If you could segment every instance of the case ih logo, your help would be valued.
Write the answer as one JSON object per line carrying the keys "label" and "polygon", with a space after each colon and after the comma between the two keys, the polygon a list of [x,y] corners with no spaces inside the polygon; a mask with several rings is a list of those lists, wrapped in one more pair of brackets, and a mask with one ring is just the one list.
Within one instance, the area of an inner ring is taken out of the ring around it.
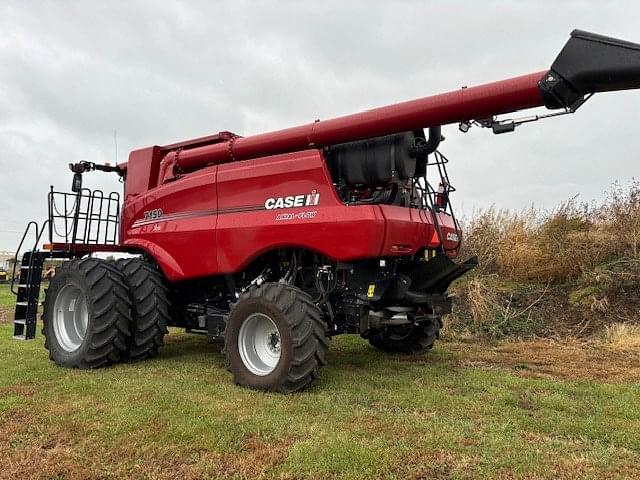
{"label": "case ih logo", "polygon": [[453,233],[449,232],[446,236],[446,240],[450,241],[457,242],[459,241],[459,237],[457,233]]}
{"label": "case ih logo", "polygon": [[272,198],[268,198],[264,205],[267,210],[274,209],[310,206],[314,206],[319,204],[319,198],[320,194],[315,189],[309,194]]}

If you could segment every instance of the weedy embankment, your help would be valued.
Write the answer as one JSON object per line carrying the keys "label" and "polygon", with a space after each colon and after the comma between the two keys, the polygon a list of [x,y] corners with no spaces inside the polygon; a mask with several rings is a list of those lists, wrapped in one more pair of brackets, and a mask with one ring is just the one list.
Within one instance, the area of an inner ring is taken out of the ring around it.
{"label": "weedy embankment", "polygon": [[622,335],[638,335],[634,325],[640,324],[640,182],[634,180],[627,189],[615,184],[600,205],[580,204],[573,198],[551,211],[542,211],[532,208],[519,212],[493,208],[478,212],[470,219],[462,222],[466,233],[461,256],[479,255],[480,267],[453,287],[459,297],[457,313],[449,320],[449,332],[494,338],[513,336],[575,337],[582,338],[600,336],[606,339],[618,338]]}

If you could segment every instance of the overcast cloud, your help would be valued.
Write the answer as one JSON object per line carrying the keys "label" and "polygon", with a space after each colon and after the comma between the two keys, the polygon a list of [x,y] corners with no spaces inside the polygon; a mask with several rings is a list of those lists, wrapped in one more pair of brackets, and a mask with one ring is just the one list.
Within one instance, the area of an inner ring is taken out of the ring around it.
{"label": "overcast cloud", "polygon": [[[589,1],[517,2],[498,1],[436,2],[311,1],[307,2],[188,2],[172,1],[48,2],[2,1],[0,11],[0,249],[14,249],[27,220],[46,217],[46,195],[49,184],[68,190],[71,178],[66,164],[82,159],[99,162],[115,160],[114,129],[117,133],[118,160],[123,161],[133,148],[176,141],[225,130],[247,135],[338,115],[548,68],[574,27],[640,42],[640,2]],[[640,91],[597,95],[576,114],[520,127],[516,133],[498,136],[477,128],[463,136],[454,125],[443,129],[447,139],[441,149],[451,160],[450,174],[458,190],[455,201],[465,212],[494,205],[519,209],[532,204],[548,208],[578,193],[583,201],[598,200],[615,179],[625,183],[638,174]],[[85,176],[88,187],[120,188],[111,176],[97,173]]]}

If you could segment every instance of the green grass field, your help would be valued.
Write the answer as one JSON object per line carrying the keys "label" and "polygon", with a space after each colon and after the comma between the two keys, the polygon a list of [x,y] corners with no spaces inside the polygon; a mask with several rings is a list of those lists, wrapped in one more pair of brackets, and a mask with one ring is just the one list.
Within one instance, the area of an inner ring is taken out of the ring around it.
{"label": "green grass field", "polygon": [[250,391],[233,385],[218,346],[202,337],[172,332],[159,358],[136,364],[126,364],[96,371],[81,371],[58,368],[48,360],[41,335],[32,342],[13,342],[11,325],[5,320],[0,329],[0,478],[355,478],[640,478],[640,390],[637,353],[568,347],[534,342],[493,346],[441,341],[429,355],[417,357],[385,356],[355,336],[334,339],[320,381],[308,391],[288,396]]}
{"label": "green grass field", "polygon": [[0,284],[0,306],[11,306],[15,300],[15,296],[10,292],[10,284]]}

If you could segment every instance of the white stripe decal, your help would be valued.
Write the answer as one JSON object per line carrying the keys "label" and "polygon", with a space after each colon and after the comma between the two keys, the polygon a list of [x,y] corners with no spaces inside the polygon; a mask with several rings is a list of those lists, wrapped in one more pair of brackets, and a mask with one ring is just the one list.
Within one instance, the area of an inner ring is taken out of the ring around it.
{"label": "white stripe decal", "polygon": [[133,228],[153,224],[182,219],[213,215],[217,214],[238,213],[248,212],[252,211],[265,210],[264,205],[254,205],[250,206],[231,207],[224,209],[216,210],[216,209],[188,212],[182,212],[170,214],[165,214],[157,219],[142,219],[134,221],[131,227]]}

